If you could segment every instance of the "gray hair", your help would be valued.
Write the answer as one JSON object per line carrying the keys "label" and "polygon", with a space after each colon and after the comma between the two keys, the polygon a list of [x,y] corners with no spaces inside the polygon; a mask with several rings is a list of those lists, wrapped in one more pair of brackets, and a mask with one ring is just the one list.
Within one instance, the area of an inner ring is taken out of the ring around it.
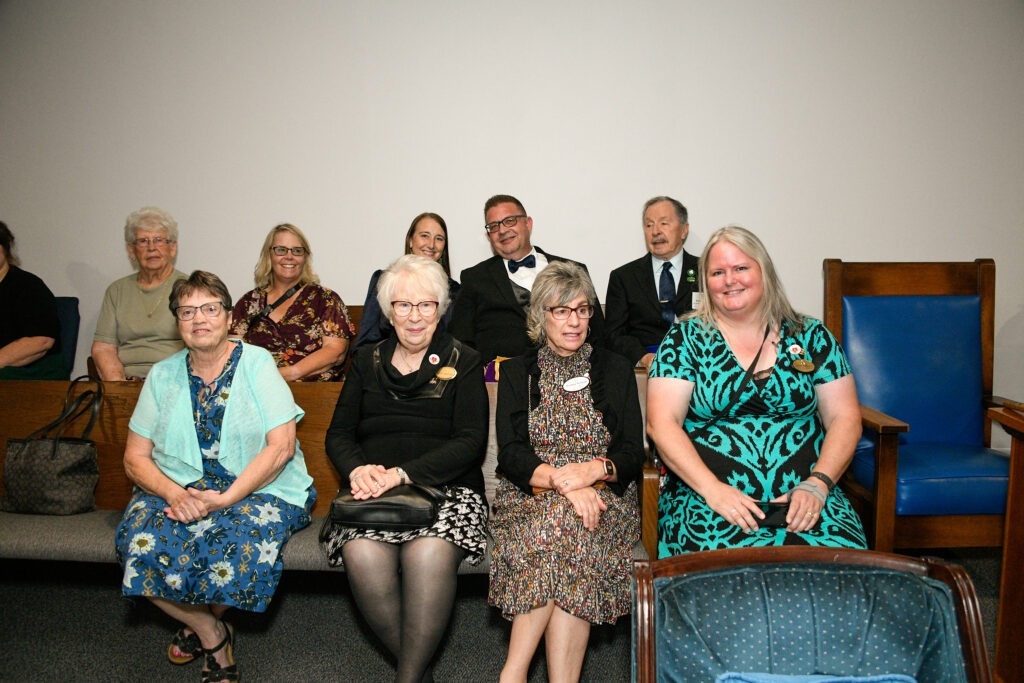
{"label": "gray hair", "polygon": [[591,306],[597,306],[597,297],[595,288],[586,270],[577,263],[565,261],[553,261],[537,275],[531,290],[531,302],[527,316],[527,334],[532,341],[539,346],[547,342],[545,327],[545,307],[550,307],[567,305],[580,296],[585,296]]}
{"label": "gray hair", "polygon": [[386,268],[378,282],[377,301],[389,322],[394,323],[391,305],[395,291],[400,283],[406,283],[415,288],[420,288],[430,293],[438,301],[437,318],[442,318],[450,303],[448,276],[440,264],[426,257],[416,254],[406,254],[397,259]]}
{"label": "gray hair", "polygon": [[777,331],[786,320],[794,325],[798,330],[803,328],[803,317],[795,312],[789,300],[766,247],[756,235],[743,227],[732,225],[717,229],[709,238],[701,256],[698,266],[700,287],[704,294],[696,310],[687,316],[699,318],[707,327],[718,328],[714,316],[714,305],[709,295],[707,261],[712,248],[722,242],[730,243],[759,264],[762,275],[763,295],[760,308],[761,322],[770,325]]}
{"label": "gray hair", "polygon": [[126,220],[124,230],[125,242],[131,244],[136,238],[136,231],[141,229],[166,232],[168,240],[175,243],[178,239],[178,224],[169,213],[157,207],[147,206],[129,214]]}
{"label": "gray hair", "polygon": [[665,201],[669,202],[673,206],[680,224],[684,225],[688,223],[688,212],[685,206],[679,201],[671,197],[665,196],[657,196],[648,200],[643,207],[641,217],[642,223],[648,209],[655,204]]}
{"label": "gray hair", "polygon": [[232,309],[232,298],[227,287],[217,275],[206,271],[195,270],[186,278],[180,278],[175,281],[168,298],[169,308],[172,314],[176,316],[176,309],[179,305],[181,299],[196,293],[205,291],[219,300],[223,305],[225,310],[230,313]]}

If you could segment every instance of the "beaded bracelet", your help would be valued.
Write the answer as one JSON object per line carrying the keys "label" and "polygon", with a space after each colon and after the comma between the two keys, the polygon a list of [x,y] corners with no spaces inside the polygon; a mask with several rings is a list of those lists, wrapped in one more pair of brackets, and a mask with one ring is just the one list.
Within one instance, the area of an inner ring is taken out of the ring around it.
{"label": "beaded bracelet", "polygon": [[809,478],[815,478],[821,481],[826,485],[828,490],[830,493],[836,487],[836,483],[827,475],[822,472],[818,471],[813,471],[809,474]]}

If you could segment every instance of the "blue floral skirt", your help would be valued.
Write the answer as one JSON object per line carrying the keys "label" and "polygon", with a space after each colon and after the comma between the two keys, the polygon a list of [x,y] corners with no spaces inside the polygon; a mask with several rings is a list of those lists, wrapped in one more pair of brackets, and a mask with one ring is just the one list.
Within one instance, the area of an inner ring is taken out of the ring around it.
{"label": "blue floral skirt", "polygon": [[[292,534],[308,525],[316,493],[312,486],[304,508],[292,505],[272,495],[256,493],[231,506],[214,512],[198,522],[186,524],[168,518],[164,512],[166,500],[136,488],[116,532],[115,543],[118,560],[124,569],[122,592],[127,597],[156,597],[187,604],[219,604],[255,612],[265,612],[272,598],[283,570],[281,551]],[[199,489],[225,490],[236,478],[215,460],[207,460],[204,477],[189,486]]]}

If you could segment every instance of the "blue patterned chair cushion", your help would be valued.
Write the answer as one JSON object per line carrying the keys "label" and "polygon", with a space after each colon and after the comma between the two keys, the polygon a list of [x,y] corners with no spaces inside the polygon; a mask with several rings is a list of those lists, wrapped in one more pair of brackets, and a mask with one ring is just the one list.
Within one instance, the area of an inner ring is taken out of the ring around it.
{"label": "blue patterned chair cushion", "polygon": [[898,674],[922,680],[951,682],[966,681],[952,597],[946,584],[889,569],[835,564],[771,564],[740,567],[658,579],[654,581],[657,665],[659,681],[711,681],[728,672],[761,672],[780,675],[878,676]]}
{"label": "blue patterned chair cushion", "polygon": [[902,675],[888,675],[860,677],[816,675],[797,676],[751,673],[734,673],[730,672],[716,678],[715,683],[916,683],[915,679]]}

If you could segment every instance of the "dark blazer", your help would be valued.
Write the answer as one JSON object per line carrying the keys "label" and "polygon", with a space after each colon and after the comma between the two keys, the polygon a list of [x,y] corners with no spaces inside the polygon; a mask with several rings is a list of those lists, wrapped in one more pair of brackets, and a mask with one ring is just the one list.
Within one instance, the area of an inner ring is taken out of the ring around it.
{"label": "dark blazer", "polygon": [[[478,350],[485,365],[497,356],[512,357],[524,354],[533,347],[526,333],[526,312],[517,300],[503,259],[497,255],[461,272],[461,286],[449,330],[454,337]],[[587,340],[594,346],[603,344],[605,324],[599,301],[590,323],[590,335]],[[537,248],[550,262],[570,260],[549,254]],[[576,263],[585,269],[585,264]]]}
{"label": "dark blazer", "polygon": [[[606,332],[607,346],[626,357],[635,364],[647,351],[648,346],[659,344],[668,330],[668,326],[661,317],[661,306],[653,275],[650,253],[613,270],[610,275],[606,300]],[[692,310],[692,291],[700,291],[696,279],[692,283],[687,281],[687,272],[692,270],[696,278],[699,258],[683,251],[683,274],[677,277],[677,293],[674,304],[674,310],[677,316]]]}
{"label": "dark blazer", "polygon": [[[644,435],[635,375],[632,365],[622,357],[605,349],[594,348],[591,355],[590,388],[593,401],[611,435],[611,442],[605,456],[616,465],[618,482],[608,484],[616,494],[622,495],[629,483],[638,478],[644,459]],[[495,421],[498,446],[498,471],[523,491],[532,495],[530,480],[533,473],[543,462],[536,454],[530,440],[528,426],[528,406],[538,406],[540,399],[537,379],[540,375],[535,348],[527,354],[501,363]],[[533,398],[528,398],[528,385]]]}

